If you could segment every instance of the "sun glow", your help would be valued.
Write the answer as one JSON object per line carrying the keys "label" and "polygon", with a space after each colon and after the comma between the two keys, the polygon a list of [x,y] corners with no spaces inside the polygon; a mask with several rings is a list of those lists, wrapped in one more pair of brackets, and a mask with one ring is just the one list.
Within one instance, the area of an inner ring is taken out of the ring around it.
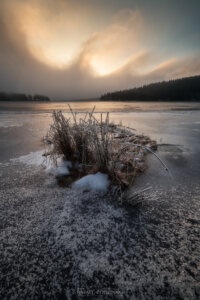
{"label": "sun glow", "polygon": [[124,64],[124,62],[117,62],[109,60],[107,62],[105,58],[92,57],[90,61],[90,65],[94,71],[94,73],[98,76],[106,76],[115,72],[121,68]]}
{"label": "sun glow", "polygon": [[138,74],[140,73],[144,73],[145,71],[146,66],[148,66],[149,60],[148,54],[144,51],[142,50],[131,54],[133,55],[121,56],[114,57],[108,59],[106,56],[101,57],[93,56],[90,61],[90,64],[93,69],[98,76],[106,76],[112,74],[118,74],[124,70],[125,69],[131,74],[137,72]]}

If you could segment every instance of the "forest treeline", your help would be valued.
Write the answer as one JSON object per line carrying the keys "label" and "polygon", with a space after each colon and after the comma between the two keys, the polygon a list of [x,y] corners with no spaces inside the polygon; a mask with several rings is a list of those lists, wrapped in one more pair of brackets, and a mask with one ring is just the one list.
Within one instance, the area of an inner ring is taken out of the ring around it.
{"label": "forest treeline", "polygon": [[200,76],[195,76],[179,79],[173,80],[154,83],[142,86],[142,87],[135,88],[107,93],[101,96],[100,99],[106,101],[110,101],[108,100],[115,101],[200,101]]}
{"label": "forest treeline", "polygon": [[46,96],[37,94],[33,95],[28,95],[21,93],[10,93],[0,92],[0,101],[50,101],[50,98]]}

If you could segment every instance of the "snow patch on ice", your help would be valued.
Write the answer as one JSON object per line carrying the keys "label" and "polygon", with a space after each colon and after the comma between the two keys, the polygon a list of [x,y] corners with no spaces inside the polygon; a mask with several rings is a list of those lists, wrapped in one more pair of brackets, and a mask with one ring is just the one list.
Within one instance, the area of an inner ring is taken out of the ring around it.
{"label": "snow patch on ice", "polygon": [[107,174],[103,174],[99,172],[95,174],[93,174],[87,175],[76,181],[73,185],[74,188],[77,188],[82,190],[97,191],[107,191],[110,181],[108,180],[108,176]]}
{"label": "snow patch on ice", "polygon": [[60,157],[57,161],[57,166],[56,166],[47,158],[43,156],[44,152],[44,150],[40,150],[38,151],[29,153],[28,155],[24,155],[17,158],[10,159],[11,162],[15,162],[15,163],[19,162],[30,166],[40,166],[44,167],[47,173],[56,176],[68,175],[70,172],[69,173],[69,169],[71,166],[71,162],[67,161],[62,161],[64,160]]}
{"label": "snow patch on ice", "polygon": [[44,156],[42,156],[44,152],[43,150],[39,150],[41,151],[32,152],[27,155],[24,155],[17,158],[10,159],[11,162],[18,162],[23,163],[29,165],[31,165],[40,166],[45,164],[45,160]]}

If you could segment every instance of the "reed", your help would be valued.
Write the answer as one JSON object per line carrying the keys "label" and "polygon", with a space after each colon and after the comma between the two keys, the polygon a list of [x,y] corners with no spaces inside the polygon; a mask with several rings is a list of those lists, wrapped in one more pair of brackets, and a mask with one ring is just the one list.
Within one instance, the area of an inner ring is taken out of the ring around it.
{"label": "reed", "polygon": [[121,191],[132,186],[136,177],[145,170],[146,166],[145,159],[145,155],[148,149],[155,150],[157,146],[155,141],[153,141],[148,137],[143,135],[139,135],[135,133],[134,129],[125,127],[121,125],[116,125],[111,122],[109,117],[109,113],[98,115],[98,120],[94,112],[95,108],[89,114],[88,112],[82,117],[78,118],[69,105],[71,113],[71,118],[66,118],[61,111],[53,111],[53,124],[51,125],[46,137],[50,141],[51,147],[48,151],[49,158],[56,164],[57,157],[62,156],[64,160],[72,161],[73,170],[76,170],[77,178],[92,173],[100,172],[108,174],[112,184],[118,186]]}

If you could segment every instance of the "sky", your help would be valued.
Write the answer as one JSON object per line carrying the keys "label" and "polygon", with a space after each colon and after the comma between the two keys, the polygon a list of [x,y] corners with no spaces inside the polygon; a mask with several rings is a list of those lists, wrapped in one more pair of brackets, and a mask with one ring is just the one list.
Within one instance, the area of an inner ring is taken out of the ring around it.
{"label": "sky", "polygon": [[83,99],[97,97],[106,92],[136,87],[153,82],[167,80],[196,75],[200,75],[200,0],[169,0],[165,1],[157,0],[51,0],[0,0],[0,91],[11,92],[23,92],[29,94],[39,93],[47,95],[56,100]]}

